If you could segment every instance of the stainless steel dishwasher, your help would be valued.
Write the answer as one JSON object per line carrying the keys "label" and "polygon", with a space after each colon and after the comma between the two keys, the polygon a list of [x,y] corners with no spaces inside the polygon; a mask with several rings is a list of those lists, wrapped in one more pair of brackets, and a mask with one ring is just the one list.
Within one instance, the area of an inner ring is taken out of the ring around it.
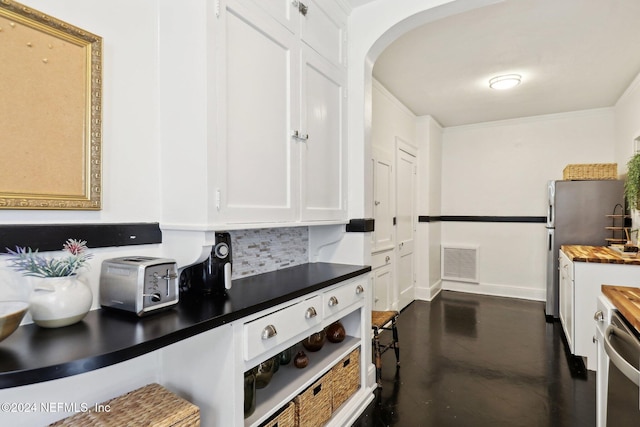
{"label": "stainless steel dishwasher", "polygon": [[626,321],[618,312],[614,311],[611,318],[611,324],[607,327],[604,338],[604,349],[609,359],[609,365],[607,395],[607,426],[614,427],[640,427],[640,373],[639,369],[640,359],[640,335],[636,329],[630,325]]}

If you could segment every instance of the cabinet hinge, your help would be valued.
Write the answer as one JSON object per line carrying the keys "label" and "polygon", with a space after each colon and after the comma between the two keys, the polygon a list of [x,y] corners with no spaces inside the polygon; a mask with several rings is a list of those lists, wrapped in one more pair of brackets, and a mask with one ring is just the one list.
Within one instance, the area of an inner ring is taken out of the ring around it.
{"label": "cabinet hinge", "polygon": [[220,0],[215,0],[214,5],[215,14],[216,18],[219,18],[220,16]]}
{"label": "cabinet hinge", "polygon": [[308,12],[308,6],[301,2],[299,2],[299,11],[302,15],[306,17],[306,16]]}
{"label": "cabinet hinge", "polygon": [[306,16],[308,11],[308,6],[298,0],[292,0],[292,2],[291,2],[294,7],[298,9],[298,12],[304,16]]}
{"label": "cabinet hinge", "polygon": [[215,203],[217,211],[220,211],[221,205],[221,192],[218,188],[216,191],[215,198]]}

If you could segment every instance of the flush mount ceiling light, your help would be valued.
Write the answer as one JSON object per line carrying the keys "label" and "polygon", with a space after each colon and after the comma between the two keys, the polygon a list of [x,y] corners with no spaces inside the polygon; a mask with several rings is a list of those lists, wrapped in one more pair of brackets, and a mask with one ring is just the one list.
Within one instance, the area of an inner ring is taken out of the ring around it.
{"label": "flush mount ceiling light", "polygon": [[503,75],[495,77],[489,80],[489,87],[493,89],[499,90],[503,90],[512,88],[520,84],[522,76],[517,74],[506,74],[508,75]]}

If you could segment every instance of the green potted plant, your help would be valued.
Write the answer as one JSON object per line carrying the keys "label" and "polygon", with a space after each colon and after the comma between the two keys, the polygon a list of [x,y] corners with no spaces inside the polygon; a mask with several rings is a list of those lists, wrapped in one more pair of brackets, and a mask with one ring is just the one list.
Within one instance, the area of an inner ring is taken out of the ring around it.
{"label": "green potted plant", "polygon": [[640,153],[636,153],[627,163],[627,174],[624,185],[626,199],[630,208],[636,210],[640,209]]}

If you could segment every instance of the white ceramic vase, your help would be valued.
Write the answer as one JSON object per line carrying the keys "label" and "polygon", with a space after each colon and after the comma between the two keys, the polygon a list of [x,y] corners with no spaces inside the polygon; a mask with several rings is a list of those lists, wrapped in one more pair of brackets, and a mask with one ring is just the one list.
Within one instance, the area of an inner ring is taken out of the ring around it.
{"label": "white ceramic vase", "polygon": [[72,276],[48,278],[33,278],[33,291],[29,300],[30,306],[29,311],[34,322],[41,327],[50,328],[62,327],[76,323],[82,320],[91,308],[93,297],[89,286],[76,276]]}

